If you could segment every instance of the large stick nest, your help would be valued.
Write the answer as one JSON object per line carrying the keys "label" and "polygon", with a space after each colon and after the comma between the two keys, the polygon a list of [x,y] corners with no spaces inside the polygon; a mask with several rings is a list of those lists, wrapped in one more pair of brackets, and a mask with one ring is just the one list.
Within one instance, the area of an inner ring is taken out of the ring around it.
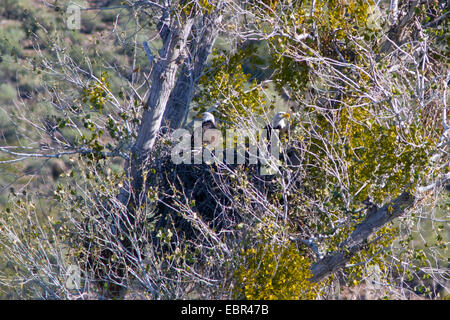
{"label": "large stick nest", "polygon": [[208,164],[174,164],[171,160],[170,153],[158,153],[162,156],[155,158],[149,171],[147,187],[156,189],[158,193],[158,202],[156,208],[157,227],[165,227],[169,221],[173,221],[179,231],[190,237],[195,231],[192,225],[192,218],[199,218],[210,228],[218,231],[231,228],[241,221],[247,210],[258,210],[258,204],[249,193],[256,193],[265,198],[277,191],[276,175],[264,176],[259,175],[259,165],[251,164],[236,164],[230,165],[223,162]]}
{"label": "large stick nest", "polygon": [[172,160],[169,147],[161,147],[149,162],[147,181],[146,187],[157,191],[158,199],[155,212],[156,229],[164,227],[173,221],[178,232],[182,232],[186,236],[190,237],[196,234],[193,221],[197,218],[211,229],[216,231],[233,229],[233,226],[240,222],[248,216],[250,212],[259,212],[267,207],[267,202],[278,199],[277,195],[280,191],[279,174],[267,175],[260,175],[261,164],[228,164],[224,161],[211,164],[175,164]]}

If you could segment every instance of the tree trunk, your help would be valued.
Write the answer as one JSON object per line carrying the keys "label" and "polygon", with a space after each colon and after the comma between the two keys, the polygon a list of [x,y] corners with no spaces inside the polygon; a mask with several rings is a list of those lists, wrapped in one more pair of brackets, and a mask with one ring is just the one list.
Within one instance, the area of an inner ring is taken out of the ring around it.
{"label": "tree trunk", "polygon": [[188,19],[181,30],[170,32],[164,42],[163,47],[160,51],[160,58],[155,65],[151,77],[151,87],[146,107],[143,116],[137,140],[135,146],[135,151],[139,157],[144,156],[152,149],[161,125],[161,121],[170,95],[175,85],[175,76],[182,59],[180,55],[184,52],[189,34],[193,23],[193,19]]}
{"label": "tree trunk", "polygon": [[391,52],[394,42],[397,46],[401,44],[401,39],[403,38],[403,34],[406,27],[411,24],[411,23],[416,16],[415,8],[419,5],[419,1],[415,0],[409,3],[409,8],[407,12],[400,21],[398,18],[398,12],[396,13],[397,17],[396,18],[396,22],[390,29],[387,33],[387,38],[382,44],[380,49],[380,53],[378,54],[377,59],[378,60],[382,58],[382,54],[387,54]]}
{"label": "tree trunk", "polygon": [[154,145],[160,129],[162,120],[170,94],[175,86],[176,74],[179,66],[182,62],[188,39],[194,21],[193,17],[188,17],[182,26],[174,17],[169,26],[167,21],[162,21],[160,25],[160,34],[163,41],[163,46],[159,52],[159,57],[154,66],[150,77],[151,81],[151,86],[149,96],[144,111],[136,142],[133,148],[133,155],[130,160],[129,164],[131,181],[131,186],[124,186],[119,195],[119,201],[127,206],[131,195],[137,196],[142,187],[142,166],[148,156]]}
{"label": "tree trunk", "polygon": [[309,279],[313,282],[318,282],[325,278],[345,265],[353,255],[364,248],[370,235],[374,233],[389,222],[405,213],[407,209],[413,205],[415,200],[414,196],[408,191],[405,192],[392,201],[367,216],[364,221],[357,226],[348,239],[341,243],[340,248],[337,252],[331,253],[312,265],[311,269],[313,276]]}
{"label": "tree trunk", "polygon": [[222,19],[222,14],[217,11],[209,15],[204,15],[192,28],[193,39],[190,44],[189,55],[186,59],[174,89],[171,93],[164,117],[164,124],[173,129],[180,128],[187,115],[191,101],[194,95],[195,88],[203,72],[207,59],[211,52],[215,41],[219,32],[219,26]]}

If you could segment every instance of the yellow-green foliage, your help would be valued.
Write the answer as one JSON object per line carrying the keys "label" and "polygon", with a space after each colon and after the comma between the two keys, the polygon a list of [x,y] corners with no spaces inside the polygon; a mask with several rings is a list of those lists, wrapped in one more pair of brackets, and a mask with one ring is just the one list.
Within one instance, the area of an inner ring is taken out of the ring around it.
{"label": "yellow-green foliage", "polygon": [[188,17],[191,16],[202,14],[210,14],[216,7],[216,5],[214,1],[202,0],[198,0],[200,1],[180,1],[179,6],[180,8],[182,13]]}
{"label": "yellow-green foliage", "polygon": [[356,33],[361,27],[367,27],[367,21],[371,12],[370,11],[370,7],[373,3],[373,1],[361,0],[353,0],[349,1],[335,0],[325,1],[321,0],[316,2],[314,15],[319,24],[319,28],[326,32],[334,30],[338,39],[341,39],[346,37],[348,33]]}
{"label": "yellow-green foliage", "polygon": [[367,183],[368,187],[364,189],[358,194],[358,198],[362,200],[371,192],[375,200],[380,201],[388,196],[394,197],[401,193],[407,184],[417,180],[427,161],[428,156],[426,150],[431,146],[423,131],[411,125],[408,133],[404,134],[397,124],[393,123],[386,125],[380,124],[370,115],[368,110],[360,108],[354,109],[345,108],[342,112],[342,119],[340,123],[340,127],[348,142],[346,153],[351,184],[350,188],[354,194]]}
{"label": "yellow-green foliage", "polygon": [[[308,141],[310,153],[306,158],[308,172],[306,176],[311,178],[304,182],[307,194],[312,194],[326,209],[327,215],[318,209],[312,216],[319,218],[305,220],[310,227],[325,233],[334,231],[330,227],[329,218],[335,223],[339,219],[350,217],[355,223],[360,223],[367,212],[352,213],[362,207],[361,203],[368,195],[379,205],[399,195],[409,183],[415,184],[422,179],[427,167],[428,154],[432,148],[432,142],[420,125],[411,125],[407,128],[400,128],[395,122],[374,117],[369,108],[359,107],[341,106],[338,110],[322,112],[313,110],[317,117],[316,128],[317,136]],[[383,269],[382,261],[386,259],[385,252],[380,249],[389,247],[398,235],[398,230],[392,226],[387,226],[373,235],[377,240],[352,258],[351,264],[369,260]],[[348,237],[353,230],[352,228],[343,228],[325,241],[328,250],[336,250],[338,244]],[[347,270],[353,282],[363,278],[364,265]],[[334,171],[334,164],[337,160],[345,164],[339,171]],[[346,207],[346,197],[353,198],[350,206]],[[334,172],[338,172],[341,176],[337,176]],[[311,211],[305,213],[312,215]]]}
{"label": "yellow-green foliage", "polygon": [[104,107],[105,103],[108,101],[108,97],[110,89],[110,84],[108,80],[107,81],[108,74],[104,71],[99,79],[91,82],[88,87],[83,90],[83,102],[88,103],[91,110],[94,109],[97,111],[101,111]]}
{"label": "yellow-green foliage", "polygon": [[[2,280],[0,286],[0,298],[31,299],[43,298],[39,294],[47,289],[58,291],[58,287],[65,281],[61,272],[71,257],[66,256],[68,239],[61,239],[61,235],[67,227],[63,224],[59,216],[58,207],[45,199],[37,199],[23,191],[23,193],[11,195],[7,206],[0,209],[0,276]],[[51,273],[56,276],[50,280],[47,273]]]}
{"label": "yellow-green foliage", "polygon": [[[344,271],[348,277],[348,283],[355,285],[364,280],[367,275],[366,270],[374,266],[378,267],[380,272],[377,275],[377,281],[380,283],[388,283],[388,254],[386,248],[390,248],[398,233],[398,228],[391,225],[387,225],[374,234],[369,240],[370,244],[363,250],[362,250],[350,259],[349,264],[354,266],[350,268],[346,268]],[[368,263],[361,263],[361,261],[365,261]],[[378,239],[372,243],[373,239]]]}
{"label": "yellow-green foliage", "polygon": [[242,66],[241,61],[252,56],[250,47],[239,52],[227,61],[224,56],[220,55],[215,50],[213,60],[209,69],[200,80],[200,86],[203,93],[194,101],[199,105],[193,109],[200,114],[218,102],[223,101],[218,107],[220,114],[219,118],[231,122],[235,122],[238,115],[249,119],[251,114],[263,114],[263,111],[274,107],[268,104],[268,102],[256,80],[251,81],[249,74],[244,73]]}
{"label": "yellow-green foliage", "polygon": [[[363,201],[369,194],[377,202],[381,203],[388,197],[396,197],[408,183],[417,182],[426,166],[429,151],[432,146],[432,140],[426,137],[426,132],[418,126],[412,125],[406,130],[399,128],[399,125],[393,122],[382,121],[372,116],[369,109],[363,108],[342,107],[336,112],[337,122],[334,126],[323,115],[318,115],[319,132],[329,138],[325,145],[323,140],[319,139],[313,141],[317,147],[312,147],[314,152],[320,154],[327,150],[334,150],[346,163],[350,193],[354,195],[356,200]],[[325,168],[333,166],[331,160],[324,155],[323,160],[312,170],[317,178],[333,181],[333,175],[326,172]],[[316,158],[310,161],[317,162]]]}
{"label": "yellow-green foliage", "polygon": [[[374,13],[374,1],[360,0],[345,1],[339,0],[316,1],[314,9],[311,8],[311,1],[303,1],[293,6],[289,14],[283,12],[281,18],[284,32],[290,36],[278,36],[270,37],[268,42],[273,52],[271,52],[273,69],[277,71],[273,75],[274,82],[280,90],[287,83],[293,92],[302,91],[310,79],[310,70],[321,66],[316,66],[314,60],[304,59],[299,59],[299,54],[315,58],[318,54],[340,60],[344,57],[346,62],[352,62],[362,60],[360,54],[365,55],[359,51],[349,39],[374,39],[378,37],[378,21],[372,21],[377,19]],[[299,45],[298,40],[293,40],[306,34],[310,35],[303,40],[305,45]],[[260,27],[264,29],[264,23]],[[340,53],[337,54],[337,47]]]}
{"label": "yellow-green foliage", "polygon": [[[89,136],[83,135],[81,138],[83,143],[89,146],[92,152],[87,156],[91,159],[101,159],[104,157],[102,153],[105,147],[104,142],[100,140],[104,132],[96,123],[96,119],[91,118],[92,111],[101,116],[106,106],[107,102],[111,100],[110,83],[108,80],[109,76],[107,72],[103,72],[99,78],[90,82],[87,88],[83,89],[83,93],[81,94],[82,102],[89,106],[89,111],[84,114],[81,119],[85,128],[89,131]],[[113,135],[117,132],[117,128],[114,126],[113,119],[110,117],[107,123],[107,128],[111,136],[114,138],[117,136]]]}
{"label": "yellow-green foliage", "polygon": [[252,300],[257,299],[264,299],[268,300],[281,299],[285,300],[292,299],[315,299],[317,292],[318,285],[313,283],[308,280],[311,276],[310,269],[311,263],[308,258],[300,254],[295,244],[288,242],[285,246],[275,245],[271,246],[262,244],[254,248],[243,251],[241,255],[242,261],[235,274],[237,289],[235,292],[235,297],[243,298]]}

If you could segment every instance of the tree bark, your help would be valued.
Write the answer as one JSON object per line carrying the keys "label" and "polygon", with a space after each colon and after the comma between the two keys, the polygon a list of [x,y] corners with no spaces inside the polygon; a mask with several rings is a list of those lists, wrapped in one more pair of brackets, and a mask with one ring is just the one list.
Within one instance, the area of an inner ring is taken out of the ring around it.
{"label": "tree bark", "polygon": [[188,19],[181,30],[170,32],[164,42],[163,47],[160,51],[160,58],[156,63],[152,72],[151,79],[151,87],[145,110],[143,116],[137,140],[135,146],[136,153],[140,156],[144,155],[153,148],[157,135],[161,125],[161,121],[171,92],[175,85],[175,78],[178,67],[181,62],[180,55],[184,52],[189,34],[193,23],[193,19]]}
{"label": "tree bark", "polygon": [[310,279],[311,282],[318,282],[322,280],[345,265],[353,255],[364,248],[370,235],[374,233],[389,222],[396,218],[401,216],[414,204],[415,198],[409,191],[406,191],[391,202],[385,205],[367,216],[364,221],[359,224],[348,238],[340,245],[340,249],[336,252],[331,253],[312,265],[311,269],[312,275]]}
{"label": "tree bark", "polygon": [[164,124],[173,129],[180,128],[188,113],[190,104],[194,95],[195,88],[199,81],[205,67],[215,41],[219,33],[219,26],[222,19],[222,15],[218,10],[211,14],[205,15],[193,26],[192,30],[193,38],[190,44],[189,50],[190,54],[186,59],[174,89],[171,93],[164,117]]}
{"label": "tree bark", "polygon": [[387,39],[382,44],[380,49],[380,53],[377,58],[378,61],[382,56],[381,54],[386,54],[390,53],[393,45],[391,44],[394,43],[400,46],[404,31],[406,26],[410,25],[413,20],[416,16],[415,9],[419,4],[419,0],[414,0],[409,3],[409,8],[405,15],[404,15],[402,19],[398,20],[398,13],[396,13],[396,22],[390,29],[387,33]]}
{"label": "tree bark", "polygon": [[163,116],[171,93],[175,85],[177,70],[183,59],[182,57],[185,52],[190,32],[195,18],[191,17],[186,18],[182,26],[175,18],[169,22],[167,17],[162,19],[159,25],[160,34],[163,41],[163,45],[159,52],[159,57],[155,63],[150,77],[151,81],[151,86],[149,96],[144,111],[136,142],[133,148],[133,155],[130,160],[129,164],[131,181],[131,185],[123,187],[118,197],[119,201],[126,205],[129,201],[132,194],[137,195],[142,187],[142,166],[148,156],[154,145],[160,129]]}

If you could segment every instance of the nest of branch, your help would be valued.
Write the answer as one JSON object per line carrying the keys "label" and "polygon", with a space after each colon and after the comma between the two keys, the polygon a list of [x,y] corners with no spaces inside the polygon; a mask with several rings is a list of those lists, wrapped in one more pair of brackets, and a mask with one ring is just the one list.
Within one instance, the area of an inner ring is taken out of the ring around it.
{"label": "nest of branch", "polygon": [[[87,267],[96,279],[105,296],[116,296],[126,280],[126,265],[135,263],[132,258],[140,255],[135,251],[138,247],[142,249],[149,244],[158,253],[191,244],[195,247],[212,245],[211,238],[233,236],[238,223],[253,224],[255,216],[263,217],[268,207],[280,205],[280,175],[260,175],[260,164],[229,164],[222,162],[210,164],[175,164],[172,160],[170,148],[158,145],[159,149],[155,152],[145,167],[145,196],[151,210],[136,210],[130,213],[128,208],[103,203],[99,214],[104,216],[97,218],[95,226],[102,230],[86,231],[83,244],[87,252]],[[162,242],[158,232],[169,230],[177,234],[168,242]],[[91,233],[104,235],[105,239],[94,246],[91,242]],[[144,208],[142,201],[138,206],[133,206],[130,208]],[[151,223],[152,228],[146,229],[147,222]],[[153,212],[150,221],[148,219],[148,212]],[[86,222],[85,227],[91,226],[92,222]],[[131,243],[132,239],[139,239],[137,243]],[[133,236],[129,235],[129,230],[133,230]]]}
{"label": "nest of branch", "polygon": [[275,175],[260,175],[260,164],[228,164],[224,162],[220,162],[209,164],[174,164],[169,153],[160,153],[160,157],[153,159],[147,180],[147,187],[158,191],[158,201],[155,212],[156,230],[166,227],[172,222],[178,233],[188,238],[198,238],[200,232],[199,224],[217,232],[232,229],[236,224],[241,222],[249,211],[263,210],[251,194],[258,194],[267,200],[279,190]]}

